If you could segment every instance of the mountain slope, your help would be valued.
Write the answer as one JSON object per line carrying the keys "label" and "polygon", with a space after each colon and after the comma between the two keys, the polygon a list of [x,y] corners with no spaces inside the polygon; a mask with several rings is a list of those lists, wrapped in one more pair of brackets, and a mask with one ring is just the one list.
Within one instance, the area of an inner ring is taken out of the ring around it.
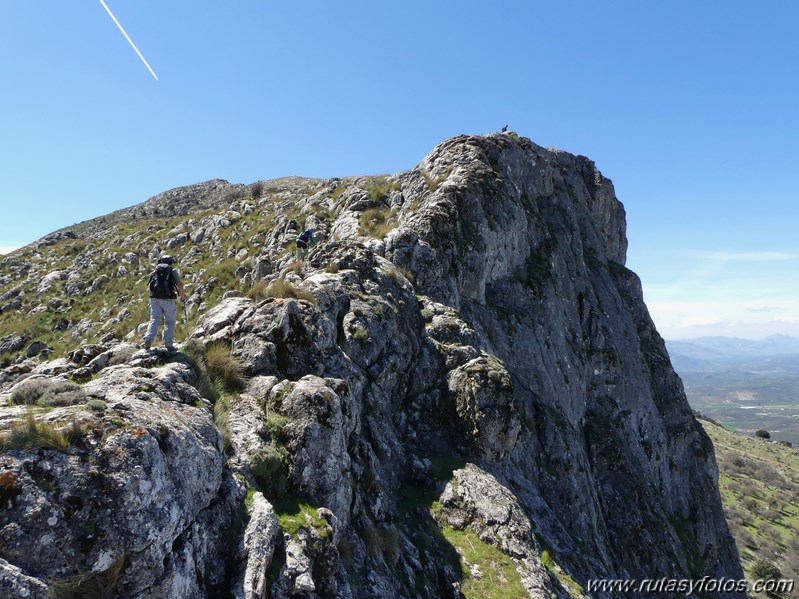
{"label": "mountain slope", "polygon": [[[712,444],[694,418],[642,299],[639,279],[625,267],[625,213],[610,184],[587,158],[546,150],[512,134],[456,137],[441,144],[413,170],[392,176],[323,181],[290,178],[241,188],[216,182],[166,193],[126,212],[64,230],[0,262],[0,304],[7,366],[0,372],[0,388],[14,405],[4,409],[6,432],[2,496],[9,506],[0,537],[1,588],[24,588],[34,595],[52,580],[88,572],[113,578],[120,596],[197,596],[414,597],[485,596],[500,589],[508,596],[579,596],[592,578],[742,577],[737,552],[722,511]],[[166,249],[177,256],[191,295],[191,318],[182,332],[192,339],[173,362],[118,341],[138,338],[145,303],[138,297],[153,258]],[[292,241],[305,226],[318,230],[321,242],[302,263],[293,260]],[[38,426],[68,424],[66,444],[29,444],[45,436]],[[57,553],[40,540],[53,531],[65,539]],[[197,464],[212,473],[205,482],[194,479]]]}
{"label": "mountain slope", "polygon": [[[753,571],[758,562],[764,560],[775,565],[786,579],[799,580],[799,452],[792,447],[732,433],[710,421],[702,420],[702,424],[714,443],[721,471],[720,486],[728,521],[741,551],[741,557],[748,577],[753,580],[757,578]],[[799,597],[799,588],[795,588],[791,597]]]}

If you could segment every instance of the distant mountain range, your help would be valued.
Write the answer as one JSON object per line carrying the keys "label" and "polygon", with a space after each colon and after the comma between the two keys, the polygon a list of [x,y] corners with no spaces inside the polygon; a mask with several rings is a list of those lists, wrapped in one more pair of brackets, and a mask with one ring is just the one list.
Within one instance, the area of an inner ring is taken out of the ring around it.
{"label": "distant mountain range", "polygon": [[784,335],[774,335],[761,340],[721,337],[707,337],[676,341],[665,341],[674,368],[682,379],[687,397],[692,408],[741,433],[752,435],[756,430],[763,429],[772,432],[772,439],[788,441],[799,447],[799,339]]}
{"label": "distant mountain range", "polygon": [[665,341],[673,365],[677,371],[714,369],[723,366],[732,366],[741,362],[741,359],[758,358],[794,355],[799,356],[799,339],[790,336],[777,334],[759,340],[755,340],[731,337],[713,336],[684,340]]}

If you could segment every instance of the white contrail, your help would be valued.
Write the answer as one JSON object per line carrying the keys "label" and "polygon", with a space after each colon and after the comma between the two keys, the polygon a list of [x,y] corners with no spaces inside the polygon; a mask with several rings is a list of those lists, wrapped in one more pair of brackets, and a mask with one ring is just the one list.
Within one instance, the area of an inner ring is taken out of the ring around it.
{"label": "white contrail", "polygon": [[105,0],[99,0],[99,1],[111,17],[117,26],[123,34],[129,43],[136,52],[144,64],[156,80],[158,80],[158,78],[148,63],[126,32],[104,1]]}

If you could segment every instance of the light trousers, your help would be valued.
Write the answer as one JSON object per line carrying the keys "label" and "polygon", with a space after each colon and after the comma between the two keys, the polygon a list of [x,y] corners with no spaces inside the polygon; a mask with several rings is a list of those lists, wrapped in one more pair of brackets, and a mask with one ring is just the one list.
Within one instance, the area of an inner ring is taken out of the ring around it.
{"label": "light trousers", "polygon": [[177,308],[175,299],[164,299],[150,298],[150,322],[145,336],[143,341],[152,343],[157,335],[162,318],[165,322],[164,338],[165,346],[172,347],[177,318]]}

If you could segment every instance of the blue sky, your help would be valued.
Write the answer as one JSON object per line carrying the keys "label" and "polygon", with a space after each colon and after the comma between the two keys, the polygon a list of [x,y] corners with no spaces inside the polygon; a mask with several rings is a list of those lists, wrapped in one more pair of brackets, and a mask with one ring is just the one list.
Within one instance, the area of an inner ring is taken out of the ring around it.
{"label": "blue sky", "polygon": [[716,333],[756,337],[775,332],[799,333],[799,242],[795,231],[799,213],[794,163],[799,155],[799,86],[797,78],[799,4],[793,2],[590,0],[484,2],[322,2],[105,0],[159,78],[155,80],[97,0],[0,0],[0,69],[2,73],[0,157],[0,246],[8,248],[28,243],[56,229],[146,200],[160,191],[217,177],[244,183],[291,174],[324,177],[397,172],[412,167],[441,140],[462,133],[487,133],[505,125],[539,144],[589,156],[614,183],[628,214],[629,266],[641,276],[648,305],[663,335],[674,339]]}

